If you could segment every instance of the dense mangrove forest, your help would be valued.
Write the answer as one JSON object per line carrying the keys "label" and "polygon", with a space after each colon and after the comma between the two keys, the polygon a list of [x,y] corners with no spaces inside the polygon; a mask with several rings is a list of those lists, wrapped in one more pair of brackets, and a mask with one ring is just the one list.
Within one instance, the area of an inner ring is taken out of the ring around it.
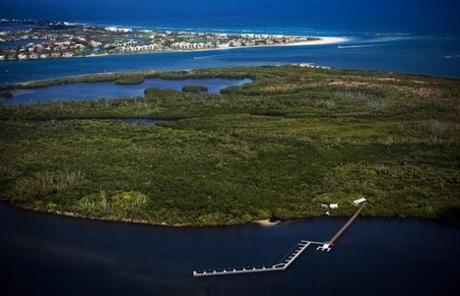
{"label": "dense mangrove forest", "polygon": [[[210,94],[201,86],[188,86],[182,91],[152,88],[146,89],[143,96],[111,100],[57,102],[25,105],[0,105],[0,198],[17,207],[55,213],[101,219],[142,222],[155,224],[200,226],[240,224],[262,219],[290,219],[326,215],[324,205],[337,202],[340,207],[329,211],[332,216],[348,215],[353,212],[352,199],[363,197],[370,201],[363,214],[369,216],[396,217],[421,217],[460,222],[460,84],[459,80],[385,73],[317,69],[295,66],[252,67],[172,72],[147,72],[73,77],[3,86],[5,92],[17,88],[34,88],[66,83],[108,81],[123,84],[141,83],[145,78],[154,77],[173,79],[220,77],[229,78],[252,78],[253,83],[226,88],[219,94]],[[126,124],[125,118],[152,119],[155,125]]]}

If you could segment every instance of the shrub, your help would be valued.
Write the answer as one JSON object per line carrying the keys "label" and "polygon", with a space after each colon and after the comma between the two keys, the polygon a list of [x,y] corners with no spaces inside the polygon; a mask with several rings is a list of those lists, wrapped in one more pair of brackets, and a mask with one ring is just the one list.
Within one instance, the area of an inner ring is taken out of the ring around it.
{"label": "shrub", "polygon": [[126,76],[120,78],[115,81],[115,84],[120,85],[131,85],[140,84],[144,82],[144,77],[142,76]]}
{"label": "shrub", "polygon": [[101,191],[98,193],[92,194],[85,196],[78,201],[76,205],[76,210],[87,216],[96,217],[109,216],[119,218],[143,218],[143,212],[148,202],[148,197],[142,193],[133,191],[125,192],[119,192],[109,197],[105,191]]}
{"label": "shrub", "polygon": [[208,90],[208,88],[204,86],[198,85],[185,85],[187,86],[183,86],[182,89],[183,92],[196,93],[200,93],[207,92]]}
{"label": "shrub", "polygon": [[20,178],[16,183],[15,189],[17,196],[25,198],[28,197],[45,197],[51,194],[59,193],[68,189],[75,189],[81,187],[85,180],[84,175],[80,172],[70,172],[64,171],[62,172],[38,172],[29,177]]}
{"label": "shrub", "polygon": [[230,95],[233,94],[237,94],[241,92],[241,87],[239,86],[230,86],[220,90],[221,95],[222,94],[226,94]]}

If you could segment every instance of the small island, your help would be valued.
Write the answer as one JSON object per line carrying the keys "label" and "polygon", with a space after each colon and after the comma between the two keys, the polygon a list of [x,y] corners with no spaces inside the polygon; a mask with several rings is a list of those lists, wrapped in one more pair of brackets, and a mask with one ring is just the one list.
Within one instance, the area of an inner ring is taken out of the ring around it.
{"label": "small island", "polygon": [[[363,212],[364,216],[391,217],[422,217],[460,223],[459,169],[460,141],[458,107],[460,84],[458,80],[423,76],[330,69],[319,69],[293,65],[246,68],[208,69],[173,72],[147,72],[81,76],[12,85],[17,89],[78,82],[117,81],[135,83],[150,75],[164,79],[251,78],[252,83],[232,87],[211,95],[198,86],[189,86],[186,92],[148,87],[143,96],[110,100],[57,102],[25,105],[0,105],[0,198],[15,206],[28,209],[78,217],[163,225],[190,226],[231,225],[263,220],[263,225],[270,225],[268,221],[323,216],[350,216],[356,209],[350,201],[362,197],[370,202]],[[127,119],[155,119],[155,125],[125,124]]]}
{"label": "small island", "polygon": [[164,52],[171,51],[197,51],[263,46],[310,45],[321,44],[338,43],[346,40],[345,38],[331,37],[319,37],[259,34],[247,33],[243,34],[233,33],[216,33],[181,31],[167,31],[107,26],[88,25],[66,22],[1,19],[2,24],[18,23],[30,26],[25,29],[0,32],[0,61],[49,59],[54,58],[67,58],[79,56],[98,56],[115,54]]}
{"label": "small island", "polygon": [[208,91],[208,88],[204,86],[198,85],[187,85],[182,88],[183,93],[184,92],[195,93],[204,93]]}

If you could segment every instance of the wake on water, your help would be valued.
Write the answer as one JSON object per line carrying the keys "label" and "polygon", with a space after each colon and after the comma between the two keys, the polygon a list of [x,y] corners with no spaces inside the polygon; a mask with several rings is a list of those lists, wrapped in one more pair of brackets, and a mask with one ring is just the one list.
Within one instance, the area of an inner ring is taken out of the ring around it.
{"label": "wake on water", "polygon": [[338,47],[339,49],[354,48],[358,48],[375,47],[384,46],[384,44],[361,44],[359,45],[339,45]]}
{"label": "wake on water", "polygon": [[196,56],[192,59],[196,60],[207,59],[218,57],[234,55],[235,54],[231,54],[230,53],[226,54],[218,54],[212,55],[200,56]]}
{"label": "wake on water", "polygon": [[361,44],[340,45],[339,44],[338,49],[355,48],[377,47],[385,46],[389,44],[389,43],[402,41],[412,39],[414,39],[414,36],[410,35],[399,36],[382,36],[376,35],[379,37],[369,39],[365,39],[360,41]]}

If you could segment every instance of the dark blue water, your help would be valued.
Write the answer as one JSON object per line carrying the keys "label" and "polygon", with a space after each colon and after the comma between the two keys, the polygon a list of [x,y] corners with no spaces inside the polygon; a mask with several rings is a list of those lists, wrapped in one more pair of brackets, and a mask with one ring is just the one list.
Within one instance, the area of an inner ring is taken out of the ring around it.
{"label": "dark blue water", "polygon": [[[150,54],[135,56],[117,56],[94,58],[77,58],[62,60],[0,62],[0,83],[11,82],[108,71],[119,71],[149,69],[170,70],[212,67],[222,67],[293,63],[314,63],[319,65],[369,70],[393,71],[453,77],[460,77],[460,1],[454,0],[372,0],[309,0],[251,0],[218,1],[210,0],[185,0],[163,1],[137,0],[135,4],[131,1],[123,0],[104,1],[98,0],[63,1],[59,0],[13,1],[0,0],[2,9],[0,16],[10,17],[78,21],[93,24],[119,25],[180,30],[203,31],[258,32],[292,34],[342,36],[353,38],[351,44],[357,47],[339,48],[335,45],[307,47],[260,48],[226,51]],[[370,43],[374,46],[358,46]]]}
{"label": "dark blue water", "polygon": [[369,32],[426,32],[431,33],[460,32],[460,3],[456,0],[351,0],[249,0],[218,1],[214,0],[174,0],[166,1],[138,0],[134,1],[126,0],[71,0],[67,1],[57,0],[17,0],[13,1],[1,0],[1,17],[7,17],[64,20],[147,26],[158,26],[220,28],[224,29],[235,28],[244,29],[253,27],[264,29],[268,27],[307,28],[314,30],[333,30]]}
{"label": "dark blue water", "polygon": [[[325,240],[343,223],[344,219],[314,219],[282,224],[269,229],[252,225],[226,228],[180,229],[110,223],[102,223],[44,215],[14,209],[0,203],[0,290],[2,295],[352,295],[452,295],[457,291],[460,274],[460,231],[456,228],[421,220],[358,219],[330,253],[320,253],[309,250],[285,272],[216,278],[194,279],[190,274],[195,269],[251,265],[266,265],[278,262],[300,239]],[[338,45],[240,49],[203,52],[146,54],[36,61],[0,62],[0,83],[13,82],[109,71],[131,71],[149,69],[167,70],[293,63],[313,63],[326,66],[426,74],[460,78],[460,2],[456,0],[309,0],[240,0],[226,1],[204,0],[138,1],[118,0],[35,0],[0,0],[0,17],[8,17],[78,21],[87,23],[204,31],[257,32],[293,34],[342,36],[353,38],[349,43]]]}
{"label": "dark blue water", "polygon": [[14,97],[3,99],[0,103],[13,105],[22,104],[27,104],[41,102],[90,100],[95,100],[103,98],[108,99],[123,97],[143,96],[145,89],[151,87],[181,91],[183,86],[190,85],[201,85],[208,88],[208,93],[213,94],[219,93],[223,89],[230,86],[236,86],[251,82],[251,79],[223,79],[219,78],[205,79],[163,80],[164,79],[154,79],[146,79],[143,83],[132,85],[118,85],[113,82],[83,83],[75,83],[53,86],[42,88],[13,91]]}
{"label": "dark blue water", "polygon": [[342,44],[315,46],[306,46],[251,48],[197,52],[167,53],[159,53],[136,55],[126,55],[49,60],[4,62],[0,62],[0,83],[44,79],[56,77],[92,73],[120,71],[131,71],[152,69],[159,70],[172,70],[217,67],[250,66],[272,64],[301,63],[312,63],[320,65],[333,67],[402,72],[453,77],[460,77],[460,37],[448,35],[438,36],[431,36],[407,34],[362,34],[350,36],[352,41]]}
{"label": "dark blue water", "polygon": [[0,210],[0,278],[3,295],[286,295],[452,295],[457,290],[460,272],[460,231],[456,228],[421,220],[392,220],[359,218],[338,242],[330,253],[324,253],[309,249],[285,272],[209,278],[192,278],[192,270],[197,269],[277,263],[300,239],[326,240],[344,223],[346,219],[315,219],[292,222],[269,228],[251,225],[237,227],[193,229],[189,228],[175,228],[96,222],[40,214],[14,209],[2,203]]}

